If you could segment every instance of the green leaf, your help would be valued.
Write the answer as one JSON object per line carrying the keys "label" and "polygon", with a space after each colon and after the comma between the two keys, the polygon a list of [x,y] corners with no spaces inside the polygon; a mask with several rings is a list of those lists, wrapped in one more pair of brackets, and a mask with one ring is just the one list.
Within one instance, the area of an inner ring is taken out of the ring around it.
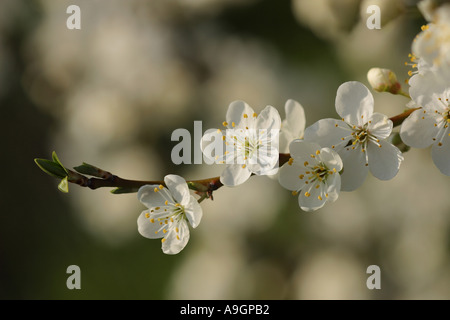
{"label": "green leaf", "polygon": [[67,172],[65,168],[59,163],[56,163],[52,161],[45,159],[34,159],[35,163],[39,166],[39,168],[48,174],[57,178],[61,178],[62,179],[66,177],[67,177]]}
{"label": "green leaf", "polygon": [[82,174],[84,174],[101,178],[103,178],[103,176],[100,169],[94,166],[87,163],[83,162],[83,164],[74,168],[76,171]]}
{"label": "green leaf", "polygon": [[111,193],[115,194],[119,194],[134,193],[138,192],[139,188],[137,187],[118,187],[110,191]]}
{"label": "green leaf", "polygon": [[58,185],[58,189],[62,192],[67,193],[69,192],[68,181],[68,177],[66,176],[65,178],[61,180],[60,184]]}
{"label": "green leaf", "polygon": [[57,156],[56,152],[54,150],[52,153],[52,158],[54,162],[58,164],[63,168],[67,175],[68,171],[67,170],[62,164]]}
{"label": "green leaf", "polygon": [[394,132],[396,133],[391,134],[390,139],[392,144],[396,146],[400,151],[404,153],[410,150],[410,147],[403,142],[398,132]]}

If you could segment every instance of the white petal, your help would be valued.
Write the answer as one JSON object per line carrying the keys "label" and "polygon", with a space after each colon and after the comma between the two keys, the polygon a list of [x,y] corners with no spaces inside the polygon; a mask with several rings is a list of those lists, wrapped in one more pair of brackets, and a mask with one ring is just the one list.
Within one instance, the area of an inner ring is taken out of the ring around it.
{"label": "white petal", "polygon": [[164,181],[172,195],[175,200],[179,203],[183,205],[185,205],[189,202],[190,198],[190,194],[188,186],[184,178],[181,177],[177,175],[167,175],[164,179]]}
{"label": "white petal", "polygon": [[320,152],[321,147],[318,143],[309,142],[301,140],[295,140],[293,141],[292,141],[289,148],[291,157],[295,159],[303,158],[304,157],[308,157],[308,159],[311,154],[315,155],[317,150],[319,150]]}
{"label": "white petal", "polygon": [[248,164],[248,169],[253,173],[260,175],[266,175],[270,173],[274,169],[278,162],[279,158],[278,148],[268,148],[268,150],[264,147],[259,149],[258,148],[257,159],[257,164]]}
{"label": "white petal", "polygon": [[220,181],[226,186],[231,187],[239,185],[245,182],[251,176],[251,172],[250,171],[247,167],[243,168],[243,165],[239,164],[231,164],[226,166],[226,168],[222,173],[220,177]]}
{"label": "white petal", "polygon": [[[279,171],[279,181],[280,185],[286,189],[293,191],[297,191],[301,189],[305,186],[306,176],[305,172],[306,168],[302,165],[300,165],[294,162],[291,166],[287,163],[282,166]],[[304,176],[302,180],[300,177],[300,174]]]}
{"label": "white petal", "polygon": [[276,130],[280,130],[281,126],[281,119],[278,110],[271,106],[266,106],[257,117],[256,122],[256,128],[261,129]]}
{"label": "white petal", "polygon": [[336,104],[336,111],[344,120],[346,122],[353,125],[362,125],[368,121],[373,112],[374,100],[372,95],[366,86],[359,82],[351,81],[343,84],[337,89]]}
{"label": "white petal", "polygon": [[277,166],[274,167],[274,168],[266,172],[265,175],[267,175],[270,179],[277,180],[278,180],[279,175],[278,172],[279,174],[279,169],[281,169]]}
{"label": "white petal", "polygon": [[282,153],[288,153],[289,151],[289,144],[295,139],[293,135],[287,130],[289,129],[285,129],[286,125],[285,127],[286,120],[284,120],[282,124],[282,128],[279,135],[279,152]]}
{"label": "white petal", "polygon": [[212,164],[219,161],[218,159],[222,159],[223,156],[226,149],[225,142],[222,138],[223,137],[223,133],[217,129],[208,129],[205,133],[201,139],[200,143],[200,147],[202,151],[206,164]]}
{"label": "white petal", "polygon": [[194,196],[191,196],[190,202],[184,208],[186,216],[189,222],[193,228],[196,228],[199,224],[202,218],[203,212],[202,213],[202,208]]}
{"label": "white petal", "polygon": [[340,172],[342,170],[343,166],[342,160],[338,153],[329,148],[322,148],[319,157],[320,161],[324,163],[330,170],[336,169],[337,172]]}
{"label": "white petal", "polygon": [[336,201],[339,195],[341,188],[341,178],[340,174],[336,173],[331,176],[328,177],[326,183],[327,181],[327,186],[328,186],[326,191],[328,195],[327,201],[332,202]]}
{"label": "white petal", "polygon": [[[164,202],[168,199],[164,196],[164,191],[159,189],[159,185],[145,185],[140,188],[139,188],[137,196],[139,201],[144,204],[147,208],[150,208],[160,206],[165,206]],[[157,191],[156,193],[155,191],[155,187]]]}
{"label": "white petal", "polygon": [[396,176],[400,167],[403,158],[402,154],[399,149],[390,143],[382,139],[379,143],[381,147],[374,143],[369,143],[367,147],[368,158],[369,162],[369,168],[373,176],[381,180],[389,180]]}
{"label": "white petal", "polygon": [[339,154],[343,162],[344,170],[341,176],[341,191],[352,191],[358,188],[363,183],[367,176],[368,172],[368,166],[366,166],[366,156],[359,146],[353,150],[350,146],[340,151]]}
{"label": "white petal", "polygon": [[181,220],[178,226],[179,232],[177,233],[173,227],[167,234],[165,238],[163,243],[162,241],[162,251],[166,254],[178,254],[187,244],[189,240],[190,236],[189,228],[185,220]]}
{"label": "white petal", "polygon": [[[247,127],[250,129],[254,129],[256,124],[256,118],[252,115],[254,115],[254,111],[248,104],[243,101],[238,100],[231,103],[227,111],[226,117],[227,125],[229,129],[244,129]],[[234,122],[234,127],[233,125]]]}
{"label": "white petal", "polygon": [[393,126],[392,122],[387,116],[380,113],[373,113],[371,117],[369,118],[368,127],[369,132],[373,135],[380,139],[386,139],[391,134]]}
{"label": "white petal", "polygon": [[431,145],[434,141],[433,139],[438,135],[439,128],[435,126],[436,122],[436,118],[428,113],[423,113],[422,108],[413,112],[402,124],[400,132],[400,136],[403,142],[407,145],[416,148],[425,148]]}
{"label": "white petal", "polygon": [[409,82],[410,86],[409,93],[416,104],[433,111],[435,109],[441,112],[445,111],[446,106],[439,98],[443,99],[447,98],[445,93],[448,92],[448,84],[450,80],[448,73],[443,67],[436,72],[427,72],[423,74],[417,74],[412,77]]}
{"label": "white petal", "polygon": [[154,239],[161,238],[164,236],[163,232],[159,230],[161,226],[158,221],[153,222],[148,218],[145,216],[148,214],[148,210],[146,210],[141,213],[137,221],[138,227],[138,232],[143,236],[147,238]]}
{"label": "white petal", "polygon": [[440,147],[438,143],[435,143],[432,147],[432,158],[437,168],[445,175],[450,176],[450,141],[449,130],[447,130],[444,137],[441,142],[442,144]]}
{"label": "white petal", "polygon": [[290,99],[285,103],[286,122],[286,126],[289,131],[294,139],[299,139],[303,138],[305,127],[305,123],[306,123],[304,110],[301,104],[294,100]]}
{"label": "white petal", "polygon": [[351,131],[346,123],[340,120],[332,119],[322,119],[305,129],[304,138],[305,141],[314,142],[318,144],[323,147],[327,147],[332,148],[338,150],[342,149],[348,142],[352,138]]}
{"label": "white petal", "polygon": [[315,182],[317,183],[310,184],[305,188],[303,188],[299,196],[298,200],[300,208],[305,211],[314,211],[322,208],[327,200],[326,193],[324,189],[324,184],[319,182]]}

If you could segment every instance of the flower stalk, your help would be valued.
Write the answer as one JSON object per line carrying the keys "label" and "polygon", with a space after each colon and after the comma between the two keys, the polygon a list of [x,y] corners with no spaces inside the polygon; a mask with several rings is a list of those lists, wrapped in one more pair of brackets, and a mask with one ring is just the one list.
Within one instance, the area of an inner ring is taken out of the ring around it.
{"label": "flower stalk", "polygon": [[[55,152],[52,154],[53,160],[41,159],[35,159],[35,163],[46,173],[55,177],[63,180],[67,178],[67,182],[92,189],[93,190],[101,188],[115,188],[110,192],[114,194],[131,193],[136,193],[141,186],[157,184],[165,186],[164,181],[158,180],[131,180],[122,178],[112,173],[89,164],[85,163],[74,168],[75,172],[63,166],[57,157]],[[200,196],[199,202],[208,199],[213,200],[213,192],[224,186],[219,177],[212,177],[203,179],[187,181],[188,187]],[[408,116],[418,108],[413,108],[390,118],[394,127],[401,125]],[[291,157],[289,153],[279,153],[279,167],[288,162]]]}

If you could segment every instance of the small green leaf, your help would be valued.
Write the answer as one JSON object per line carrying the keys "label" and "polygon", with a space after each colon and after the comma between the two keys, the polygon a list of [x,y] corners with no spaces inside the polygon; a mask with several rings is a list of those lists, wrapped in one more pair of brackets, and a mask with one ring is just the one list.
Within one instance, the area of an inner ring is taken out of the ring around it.
{"label": "small green leaf", "polygon": [[35,163],[39,166],[39,168],[48,174],[55,177],[63,179],[63,178],[67,176],[67,172],[64,167],[58,163],[45,159],[34,159]]}
{"label": "small green leaf", "polygon": [[57,156],[56,152],[54,150],[52,153],[52,158],[54,162],[58,164],[63,168],[66,173],[68,173],[67,169],[64,167]]}
{"label": "small green leaf", "polygon": [[67,193],[69,192],[68,181],[67,175],[65,178],[61,180],[60,184],[58,185],[58,189],[62,192]]}
{"label": "small green leaf", "polygon": [[399,133],[398,132],[394,132],[396,133],[391,134],[390,139],[392,144],[396,146],[400,151],[404,153],[410,150],[410,147],[403,142]]}
{"label": "small green leaf", "polygon": [[102,170],[94,166],[87,163],[83,162],[83,164],[74,168],[76,171],[82,174],[84,174],[101,178],[103,178]]}
{"label": "small green leaf", "polygon": [[111,193],[115,194],[119,194],[134,193],[138,192],[139,188],[135,187],[118,187],[110,191]]}

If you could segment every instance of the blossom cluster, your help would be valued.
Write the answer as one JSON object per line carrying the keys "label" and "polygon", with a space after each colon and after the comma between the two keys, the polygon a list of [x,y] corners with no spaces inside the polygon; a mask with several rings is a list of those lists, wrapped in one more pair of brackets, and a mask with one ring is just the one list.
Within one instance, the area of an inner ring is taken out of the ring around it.
{"label": "blossom cluster", "polygon": [[[450,176],[450,4],[440,6],[433,12],[423,12],[430,20],[414,40],[410,57],[412,67],[416,69],[409,80],[409,95],[402,91],[395,75],[390,70],[376,68],[369,71],[368,79],[374,90],[409,96],[412,100],[406,104],[410,114],[402,123],[399,132],[394,132],[394,122],[386,115],[374,111],[374,96],[363,83],[355,81],[346,82],[338,87],[335,102],[336,118],[322,119],[307,127],[304,109],[301,104],[293,100],[288,100],[285,105],[286,119],[282,120],[276,108],[268,106],[258,113],[244,101],[234,101],[229,106],[222,129],[215,129],[205,134],[200,142],[203,155],[213,163],[225,165],[219,181],[228,188],[244,184],[252,175],[263,175],[276,177],[282,187],[291,191],[294,196],[298,196],[299,207],[304,211],[315,211],[332,202],[336,201],[341,191],[353,191],[362,185],[369,173],[381,180],[390,180],[396,176],[404,159],[402,152],[393,142],[392,135],[399,135],[403,143],[410,147],[421,148],[431,147],[432,158],[436,166],[443,174]],[[142,212],[138,220],[139,232],[147,238],[162,238],[163,253],[176,254],[185,247],[189,239],[189,225],[194,228],[198,226],[202,217],[202,210],[197,200],[190,193],[186,180],[173,174],[165,177],[165,185],[148,185],[140,188],[138,198],[149,209]],[[224,147],[211,153],[210,142],[220,140]],[[289,159],[279,168],[281,154],[289,153]]]}
{"label": "blossom cluster", "polygon": [[417,108],[403,124],[400,131],[401,139],[408,145],[415,148],[426,148],[431,146],[432,158],[437,168],[445,175],[450,175],[450,101],[450,6],[448,2],[431,12],[424,12],[424,16],[430,20],[428,25],[422,26],[422,30],[413,41],[411,59],[413,67],[417,69],[409,81],[411,101],[409,105],[410,108]]}

